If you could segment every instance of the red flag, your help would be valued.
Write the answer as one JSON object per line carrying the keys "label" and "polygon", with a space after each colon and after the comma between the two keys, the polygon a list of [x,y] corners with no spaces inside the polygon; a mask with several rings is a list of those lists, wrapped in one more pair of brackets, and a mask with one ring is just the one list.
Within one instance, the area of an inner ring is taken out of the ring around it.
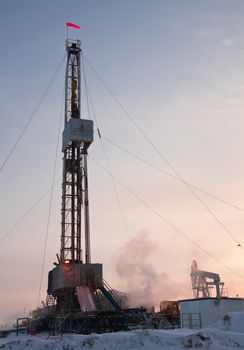
{"label": "red flag", "polygon": [[72,27],[78,29],[80,29],[80,26],[70,22],[68,22],[66,23],[67,27]]}

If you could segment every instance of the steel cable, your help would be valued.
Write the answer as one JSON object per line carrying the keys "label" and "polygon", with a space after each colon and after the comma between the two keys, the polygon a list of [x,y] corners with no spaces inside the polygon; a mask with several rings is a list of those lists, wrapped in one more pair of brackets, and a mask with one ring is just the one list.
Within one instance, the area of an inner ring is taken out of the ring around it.
{"label": "steel cable", "polygon": [[138,124],[127,110],[115,95],[102,78],[98,73],[93,66],[88,60],[84,54],[84,57],[89,66],[99,80],[113,98],[118,105],[119,105],[126,115],[131,122],[136,128],[143,136],[156,152],[160,157],[169,167],[175,174],[179,179],[193,195],[201,204],[205,209],[215,220],[232,239],[234,240],[238,247],[241,247],[244,251],[244,248],[231,232],[213,212],[204,202],[184,179],[181,175],[176,169],[167,159],[149,137]]}
{"label": "steel cable", "polygon": [[240,279],[244,281],[244,278],[234,270],[228,266],[216,257],[211,253],[201,246],[191,238],[190,239],[189,235],[184,232],[162,215],[158,212],[144,200],[139,196],[131,189],[120,180],[116,177],[111,174],[108,169],[107,169],[95,159],[92,156],[91,159],[101,168],[107,173],[111,176],[113,176],[115,181],[119,183],[124,189],[132,195],[146,207],[150,210],[168,225],[186,239],[203,252],[216,261],[221,265],[227,269]]}
{"label": "steel cable", "polygon": [[[107,166],[112,175],[112,171],[108,155],[104,144],[102,139],[98,122],[97,118],[93,101],[90,94],[88,90],[88,80],[86,76],[83,54],[82,55],[82,60],[83,72],[85,84],[87,102],[88,106],[90,101],[91,108],[95,122],[98,135],[102,148]],[[116,200],[117,200],[118,205],[123,223],[124,226],[128,236],[129,236],[129,230],[125,215],[123,208],[117,188],[116,184],[113,178],[113,176],[111,176],[111,180]],[[88,108],[88,114],[90,111],[89,106]]]}
{"label": "steel cable", "polygon": [[63,114],[64,99],[65,87],[64,89],[62,99],[60,115],[59,122],[57,140],[54,161],[54,166],[52,180],[51,191],[49,204],[47,222],[45,238],[43,251],[43,255],[41,268],[40,281],[38,293],[37,304],[37,308],[38,306],[40,301],[40,297],[42,285],[43,277],[45,262],[47,246],[49,231],[50,222],[52,205],[53,196],[54,182],[55,184],[56,169],[57,163],[58,149],[60,137],[61,126],[61,122]]}
{"label": "steel cable", "polygon": [[[51,191],[52,187],[52,186],[36,201],[35,202],[21,217],[0,239],[0,243],[8,237],[14,230],[32,211],[48,194]],[[54,186],[58,183],[61,178],[60,176],[59,178],[55,180],[54,185]]]}
{"label": "steel cable", "polygon": [[65,54],[58,66],[58,67],[52,77],[47,86],[44,90],[37,104],[34,108],[30,116],[26,122],[24,126],[16,140],[5,159],[1,165],[0,168],[0,174],[14,152],[25,133],[36,114],[38,110],[46,96],[61,68],[65,58],[66,54]]}
{"label": "steel cable", "polygon": [[[172,178],[178,181],[180,181],[180,179],[174,175],[149,162],[142,158],[136,155],[122,146],[102,135],[101,137],[107,142],[124,152],[130,155],[136,159],[151,167]],[[224,199],[219,197],[219,196],[209,193],[211,192],[206,191],[199,187],[189,182],[187,182],[189,186],[193,187],[193,188],[202,193],[223,203],[231,207],[240,211],[244,212],[244,208],[243,208]]]}

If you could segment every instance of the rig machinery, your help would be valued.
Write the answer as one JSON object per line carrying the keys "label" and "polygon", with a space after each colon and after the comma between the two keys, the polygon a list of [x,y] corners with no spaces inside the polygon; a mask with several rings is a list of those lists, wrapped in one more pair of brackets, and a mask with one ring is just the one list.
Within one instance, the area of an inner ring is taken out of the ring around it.
{"label": "rig machinery", "polygon": [[[87,151],[93,140],[93,121],[81,118],[81,85],[80,62],[81,49],[79,40],[70,40],[66,40],[67,61],[65,83],[65,115],[62,145],[63,161],[62,204],[61,213],[62,217],[61,224],[61,245],[60,254],[57,254],[57,262],[55,267],[49,272],[48,279],[48,301],[53,300],[55,305],[55,313],[61,315],[73,314],[79,312],[92,312],[102,309],[101,301],[104,297],[108,299],[114,309],[119,310],[122,308],[120,300],[112,292],[103,279],[102,264],[91,263],[89,208],[87,162]],[[82,232],[81,227],[84,227],[84,236],[85,248],[82,252],[81,241]]]}
{"label": "rig machinery", "polygon": [[[85,333],[115,331],[141,327],[166,328],[171,327],[167,319],[163,314],[147,313],[145,308],[126,308],[125,299],[104,281],[102,264],[91,262],[89,211],[88,182],[87,159],[87,151],[93,140],[93,121],[81,118],[81,88],[80,59],[81,54],[80,41],[67,39],[66,43],[67,59],[65,83],[65,115],[62,145],[63,159],[63,169],[61,221],[61,248],[54,267],[49,273],[48,278],[47,301],[45,308],[36,310],[37,314],[32,320],[31,324],[37,331],[48,330],[54,332],[74,332]],[[84,250],[82,251],[82,241],[84,241]]]}

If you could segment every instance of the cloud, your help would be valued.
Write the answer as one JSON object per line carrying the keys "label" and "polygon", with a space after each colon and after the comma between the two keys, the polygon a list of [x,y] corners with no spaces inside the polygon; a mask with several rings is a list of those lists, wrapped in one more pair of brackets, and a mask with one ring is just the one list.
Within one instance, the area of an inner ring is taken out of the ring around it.
{"label": "cloud", "polygon": [[231,47],[237,44],[235,43],[237,42],[235,38],[231,37],[226,37],[221,39],[219,44],[221,45],[219,46],[226,47]]}

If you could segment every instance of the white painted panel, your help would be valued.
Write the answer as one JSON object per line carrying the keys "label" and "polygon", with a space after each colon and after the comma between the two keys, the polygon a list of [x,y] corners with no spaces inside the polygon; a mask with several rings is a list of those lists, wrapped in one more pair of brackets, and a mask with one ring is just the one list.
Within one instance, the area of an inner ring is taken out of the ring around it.
{"label": "white painted panel", "polygon": [[218,303],[216,298],[202,298],[204,299],[198,298],[200,299],[195,299],[185,300],[179,301],[180,305],[180,309],[181,319],[183,314],[188,313],[190,314],[195,313],[200,313],[201,317],[201,321],[202,327],[208,326],[221,320],[228,312],[239,311],[244,311],[244,299],[240,298],[222,298],[219,303]]}

